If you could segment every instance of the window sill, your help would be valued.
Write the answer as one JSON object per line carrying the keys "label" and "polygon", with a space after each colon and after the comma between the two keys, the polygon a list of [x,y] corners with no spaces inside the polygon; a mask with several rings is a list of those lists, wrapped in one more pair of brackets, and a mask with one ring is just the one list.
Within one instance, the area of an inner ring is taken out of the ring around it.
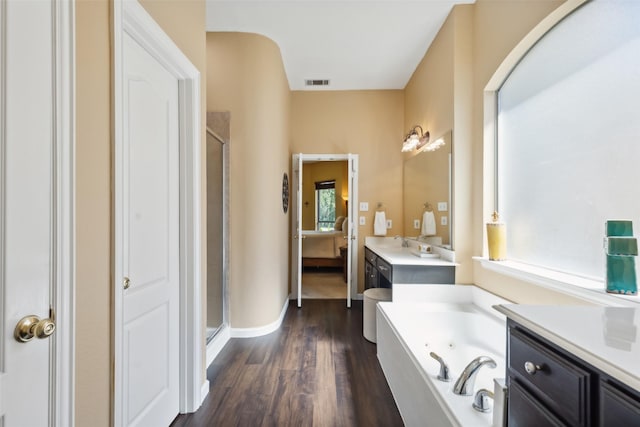
{"label": "window sill", "polygon": [[473,257],[474,261],[479,262],[483,268],[551,290],[579,298],[598,305],[638,307],[640,303],[640,295],[631,296],[606,293],[602,281],[595,280],[551,270],[514,261],[492,261],[483,257]]}

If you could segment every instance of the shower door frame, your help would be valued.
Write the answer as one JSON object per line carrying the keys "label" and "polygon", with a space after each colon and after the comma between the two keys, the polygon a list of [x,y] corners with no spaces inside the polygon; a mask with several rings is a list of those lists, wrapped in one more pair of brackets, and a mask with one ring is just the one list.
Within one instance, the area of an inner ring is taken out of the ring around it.
{"label": "shower door frame", "polygon": [[[223,206],[222,211],[222,237],[223,241],[222,250],[222,287],[223,319],[221,324],[211,338],[206,340],[206,366],[208,367],[231,337],[231,333],[229,325],[229,297],[228,288],[229,240],[228,236],[229,228],[229,184],[230,180],[229,161],[230,139],[226,139],[210,128],[207,123],[206,132],[206,137],[210,136],[217,140],[222,146],[222,202]],[[216,113],[208,112],[207,119],[209,119],[209,115]]]}

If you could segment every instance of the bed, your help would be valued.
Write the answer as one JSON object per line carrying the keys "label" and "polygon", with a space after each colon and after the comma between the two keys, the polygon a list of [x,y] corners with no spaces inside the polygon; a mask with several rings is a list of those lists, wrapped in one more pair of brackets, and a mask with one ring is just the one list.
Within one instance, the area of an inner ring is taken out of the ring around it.
{"label": "bed", "polygon": [[342,230],[338,231],[302,231],[303,238],[302,243],[302,267],[343,267],[343,262],[340,252],[340,247],[346,245],[346,241]]}

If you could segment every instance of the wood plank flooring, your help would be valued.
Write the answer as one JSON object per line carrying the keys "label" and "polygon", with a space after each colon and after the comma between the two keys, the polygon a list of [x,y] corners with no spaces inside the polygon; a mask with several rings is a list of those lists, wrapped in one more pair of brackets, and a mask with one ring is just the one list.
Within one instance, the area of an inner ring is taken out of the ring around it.
{"label": "wood plank flooring", "polygon": [[200,409],[195,414],[181,415],[173,422],[172,427],[227,426],[403,426],[402,421],[377,359],[375,345],[365,340],[362,335],[362,301],[353,301],[352,308],[347,310],[345,300],[304,300],[300,309],[291,301],[281,328],[276,332],[262,337],[230,340],[206,372],[211,385],[209,394]]}

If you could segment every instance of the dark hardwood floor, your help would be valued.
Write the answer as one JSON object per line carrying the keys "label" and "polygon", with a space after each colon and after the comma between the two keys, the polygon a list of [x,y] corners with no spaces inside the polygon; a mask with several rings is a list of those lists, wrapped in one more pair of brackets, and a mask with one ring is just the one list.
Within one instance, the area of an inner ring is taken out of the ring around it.
{"label": "dark hardwood floor", "polygon": [[245,339],[231,339],[206,372],[211,385],[209,394],[197,413],[179,416],[173,423],[172,427],[226,426],[403,426],[402,421],[377,359],[375,345],[365,340],[362,335],[362,301],[353,301],[352,309],[347,309],[345,300],[303,300],[303,307],[299,309],[291,302],[282,326],[278,331],[262,337]]}

